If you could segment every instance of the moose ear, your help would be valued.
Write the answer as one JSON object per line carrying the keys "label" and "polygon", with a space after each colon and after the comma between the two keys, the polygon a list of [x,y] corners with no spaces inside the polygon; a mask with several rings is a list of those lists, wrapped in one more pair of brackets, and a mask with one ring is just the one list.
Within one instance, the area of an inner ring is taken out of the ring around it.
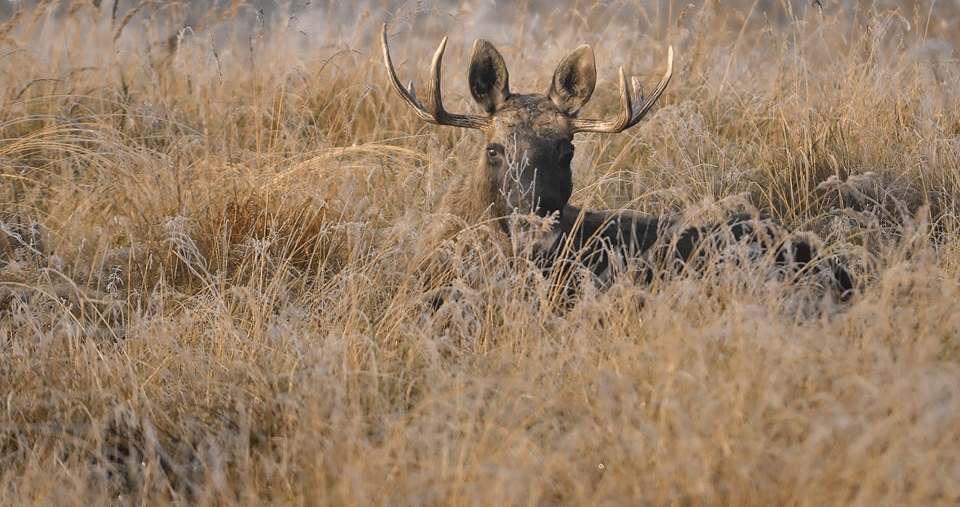
{"label": "moose ear", "polygon": [[569,116],[575,116],[590,98],[594,90],[596,82],[596,72],[594,54],[590,45],[581,45],[560,62],[554,74],[548,95],[552,102],[564,113]]}
{"label": "moose ear", "polygon": [[477,103],[489,114],[494,113],[510,94],[507,69],[502,56],[492,44],[479,38],[474,44],[468,77],[471,94]]}

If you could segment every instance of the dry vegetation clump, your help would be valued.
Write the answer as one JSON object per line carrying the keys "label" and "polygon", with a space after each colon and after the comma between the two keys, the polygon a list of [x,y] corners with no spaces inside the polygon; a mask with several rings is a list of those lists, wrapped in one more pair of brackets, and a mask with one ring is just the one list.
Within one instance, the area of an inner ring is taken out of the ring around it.
{"label": "dry vegetation clump", "polygon": [[[960,49],[956,3],[748,2],[574,3],[564,10],[527,2],[512,7],[416,3],[354,12],[338,4],[266,8],[238,2],[207,12],[185,4],[44,1],[8,16],[0,31],[0,504],[171,504],[450,505],[956,505],[960,500]],[[473,110],[464,81],[472,39],[488,37],[505,53],[515,90],[544,90],[558,58],[583,41],[595,46],[600,84],[584,115],[602,117],[617,109],[616,67],[651,81],[670,43],[678,55],[673,82],[650,119],[619,136],[588,135],[577,140],[574,201],[591,209],[629,207],[651,213],[700,214],[747,208],[777,216],[786,226],[816,235],[857,274],[859,293],[847,304],[824,298],[816,285],[769,277],[763,267],[730,261],[701,276],[668,276],[645,285],[625,276],[600,288],[579,271],[574,299],[531,263],[522,244],[506,242],[482,219],[433,242],[429,231],[449,217],[443,189],[468,180],[482,146],[479,134],[420,124],[386,84],[376,33],[388,19],[395,64],[421,85],[439,37],[450,35],[444,70],[445,99],[452,110]],[[443,257],[442,277],[423,278],[423,255]]]}

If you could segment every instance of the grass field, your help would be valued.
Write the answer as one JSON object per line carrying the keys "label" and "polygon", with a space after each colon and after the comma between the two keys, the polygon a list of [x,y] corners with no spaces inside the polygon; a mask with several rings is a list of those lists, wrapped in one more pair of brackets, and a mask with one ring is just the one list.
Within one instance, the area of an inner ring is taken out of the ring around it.
{"label": "grass field", "polygon": [[[956,505],[960,500],[960,14],[956,1],[788,4],[779,2],[613,2],[547,9],[538,2],[373,6],[354,12],[325,4],[268,8],[226,3],[208,12],[176,3],[43,2],[13,15],[0,26],[0,501],[5,505],[187,504],[420,505]],[[592,44],[598,58],[598,89],[583,115],[606,118],[617,109],[616,69],[621,65],[649,88],[662,73],[668,44],[676,50],[675,76],[648,119],[623,134],[578,136],[573,201],[594,210],[629,206],[651,214],[685,214],[749,207],[774,216],[791,228],[813,234],[857,276],[858,294],[845,303],[770,277],[754,266],[731,266],[718,276],[677,276],[643,285],[625,277],[602,289],[584,283],[574,301],[558,300],[549,281],[526,261],[519,245],[495,241],[487,224],[466,223],[452,240],[434,242],[429,232],[452,211],[440,205],[446,186],[474,170],[484,142],[479,132],[422,124],[388,85],[377,36],[385,20],[399,73],[425,91],[431,55],[444,34],[450,37],[444,63],[445,102],[450,110],[477,113],[465,85],[473,38],[489,38],[505,55],[514,91],[545,91],[557,61],[580,43]],[[433,288],[414,263],[425,250],[448,259],[447,300],[432,309]]]}

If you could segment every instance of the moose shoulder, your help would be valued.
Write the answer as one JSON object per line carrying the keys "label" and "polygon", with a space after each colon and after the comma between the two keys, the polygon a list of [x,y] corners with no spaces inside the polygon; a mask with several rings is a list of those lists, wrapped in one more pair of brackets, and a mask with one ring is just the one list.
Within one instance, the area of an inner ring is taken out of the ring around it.
{"label": "moose shoulder", "polygon": [[[668,48],[666,72],[645,100],[636,77],[631,78],[629,86],[622,68],[619,73],[620,109],[618,115],[610,119],[583,119],[578,115],[593,93],[597,78],[593,51],[589,45],[581,45],[559,63],[546,93],[521,94],[510,91],[508,70],[501,54],[486,40],[475,41],[468,73],[469,91],[486,115],[447,113],[441,99],[440,68],[447,39],[442,39],[431,63],[432,75],[424,103],[418,99],[412,83],[404,88],[391,61],[385,23],[381,35],[384,61],[393,87],[422,120],[433,123],[482,130],[487,141],[478,159],[478,168],[448,193],[448,211],[461,214],[465,220],[479,219],[478,213],[497,220],[517,213],[556,218],[551,231],[534,245],[538,259],[545,268],[574,259],[599,275],[609,271],[612,257],[646,259],[645,278],[655,276],[655,271],[681,267],[698,259],[719,241],[748,243],[761,255],[770,255],[778,266],[801,271],[818,258],[813,244],[786,234],[772,219],[737,215],[714,226],[684,227],[677,218],[643,215],[629,211],[611,212],[588,212],[569,204],[573,188],[571,164],[574,152],[573,135],[583,132],[618,133],[638,123],[661,96],[671,79],[673,68],[673,48]],[[833,287],[843,298],[852,292],[853,280],[837,262],[829,261]],[[499,220],[504,233],[510,233],[505,220]]]}

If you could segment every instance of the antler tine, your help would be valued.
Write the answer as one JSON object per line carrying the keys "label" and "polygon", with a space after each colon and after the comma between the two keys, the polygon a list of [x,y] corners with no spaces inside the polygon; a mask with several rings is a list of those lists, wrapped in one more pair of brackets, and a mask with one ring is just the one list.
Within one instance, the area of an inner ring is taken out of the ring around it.
{"label": "antler tine", "polygon": [[638,94],[637,105],[633,103],[622,67],[620,69],[620,78],[621,110],[616,118],[609,120],[583,119],[571,119],[571,125],[574,132],[618,133],[634,125],[642,119],[664,92],[672,76],[673,66],[673,49],[671,45],[668,49],[668,62],[667,69],[651,95],[644,102],[639,86],[639,82],[634,76],[631,80],[633,91]]}
{"label": "antler tine", "polygon": [[447,113],[442,104],[440,84],[440,67],[447,40],[445,36],[440,43],[434,55],[432,63],[432,75],[426,108],[417,99],[412,81],[409,88],[405,88],[397,75],[390,56],[387,38],[387,26],[385,22],[382,26],[381,39],[384,61],[393,87],[407,104],[412,107],[417,115],[421,120],[440,125],[458,126],[466,128],[487,129],[493,122],[488,118],[480,116],[455,114]]}
{"label": "antler tine", "polygon": [[666,89],[672,76],[673,68],[673,60],[674,56],[672,46],[668,46],[668,64],[667,68],[661,79],[656,86],[650,96],[636,112],[635,117],[629,125],[632,126],[642,119],[664,92]]}
{"label": "antler tine", "polygon": [[643,99],[643,93],[641,84],[639,80],[635,75],[631,77],[632,90],[636,98],[636,102],[635,106],[638,106]]}
{"label": "antler tine", "polygon": [[619,84],[621,108],[619,115],[613,122],[611,127],[615,132],[619,132],[627,128],[633,116],[633,102],[624,71],[621,66],[619,69]]}
{"label": "antler tine", "polygon": [[422,121],[435,122],[434,118],[429,114],[417,100],[415,96],[403,86],[395,70],[389,51],[387,36],[387,26],[385,22],[382,27],[381,38],[381,42],[384,60],[392,86],[406,103],[413,108]]}
{"label": "antler tine", "polygon": [[447,41],[447,37],[443,37],[432,59],[431,66],[432,71],[431,75],[430,88],[428,92],[429,101],[426,106],[431,114],[441,122],[449,116],[443,107],[442,102],[440,82],[441,78],[441,63]]}

